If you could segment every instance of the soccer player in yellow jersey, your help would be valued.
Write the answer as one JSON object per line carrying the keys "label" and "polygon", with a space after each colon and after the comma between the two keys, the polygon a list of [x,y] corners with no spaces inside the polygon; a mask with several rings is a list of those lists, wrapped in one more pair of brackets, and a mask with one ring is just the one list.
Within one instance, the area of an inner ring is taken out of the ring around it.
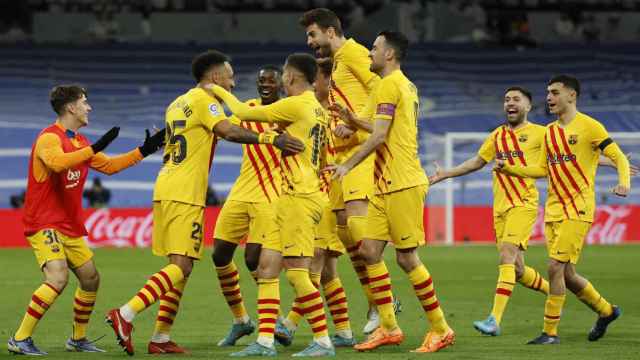
{"label": "soccer player in yellow jersey", "polygon": [[[329,96],[330,103],[337,103],[353,112],[357,113],[363,110],[369,96],[379,81],[379,76],[371,71],[368,50],[353,39],[345,38],[340,21],[335,13],[325,8],[318,8],[305,12],[299,22],[305,28],[308,46],[315,50],[317,58],[332,58],[333,64]],[[333,179],[330,189],[330,203],[337,217],[337,233],[349,253],[354,269],[369,300],[368,322],[363,330],[368,334],[379,326],[379,319],[368,284],[365,265],[357,252],[365,230],[365,219],[367,212],[367,203],[373,192],[373,168],[374,156],[370,156],[342,179]],[[335,159],[340,162],[354,154],[369,134],[361,130],[355,131],[337,119],[330,124],[331,130],[330,135],[335,146]]]}
{"label": "soccer player in yellow jersey", "polygon": [[[549,290],[548,282],[534,269],[525,265],[524,256],[537,216],[539,196],[534,179],[505,175],[498,172],[493,172],[493,187],[494,201],[493,205],[494,227],[500,260],[498,281],[491,314],[486,320],[474,322],[474,327],[483,334],[497,336],[501,332],[500,323],[516,281],[528,288],[548,294]],[[441,169],[436,165],[436,173],[428,178],[431,186],[443,180],[461,176],[477,171],[496,159],[505,160],[515,166],[524,166],[538,162],[544,137],[545,127],[529,122],[527,117],[532,105],[532,98],[530,92],[518,86],[506,89],[504,96],[503,109],[506,115],[506,122],[497,128],[487,137],[476,156],[451,169]]]}
{"label": "soccer player in yellow jersey", "polygon": [[521,166],[510,163],[506,160],[497,160],[495,169],[503,174],[534,178],[548,177],[549,192],[545,208],[545,233],[550,260],[548,271],[549,275],[550,291],[545,304],[543,333],[528,344],[559,344],[558,327],[567,288],[599,315],[588,336],[589,341],[596,341],[604,335],[609,324],[620,316],[621,310],[601,296],[589,281],[576,272],[576,265],[579,259],[584,240],[593,222],[595,210],[595,177],[600,153],[615,162],[618,173],[618,185],[612,190],[615,195],[626,197],[630,189],[630,168],[628,160],[600,122],[577,110],[577,101],[580,94],[580,84],[576,78],[566,75],[552,77],[547,86],[547,103],[551,112],[559,117],[546,127],[541,154],[538,163]]}
{"label": "soccer player in yellow jersey", "polygon": [[[217,97],[221,98],[238,118],[245,121],[256,121],[283,124],[287,133],[305,141],[305,150],[299,154],[281,157],[282,178],[282,192],[276,204],[276,215],[282,249],[283,263],[287,278],[294,288],[297,302],[300,306],[313,332],[314,340],[307,348],[293,356],[332,356],[336,353],[327,332],[326,319],[321,296],[309,277],[309,268],[314,252],[314,241],[317,227],[327,202],[326,197],[320,190],[319,168],[325,156],[326,132],[328,124],[327,114],[315,97],[312,85],[316,78],[317,66],[315,58],[307,54],[292,54],[287,59],[283,69],[283,84],[288,97],[269,105],[250,107],[242,103],[220,86],[213,86],[212,90]],[[280,270],[260,260],[258,273],[258,299],[259,333],[257,341],[231,356],[272,356],[276,354],[274,343],[274,329],[280,300],[278,275]],[[263,272],[263,267],[270,269]]]}
{"label": "soccer player in yellow jersey", "polygon": [[[366,226],[367,233],[360,248],[360,254],[365,260],[371,289],[381,317],[381,325],[366,341],[355,346],[359,351],[372,350],[383,345],[400,344],[405,337],[397,323],[393,308],[390,276],[382,257],[386,243],[390,241],[395,245],[397,263],[407,274],[431,326],[422,344],[414,352],[436,352],[454,343],[455,335],[447,323],[436,296],[432,278],[425,266],[418,257],[417,248],[425,243],[423,224],[424,202],[428,187],[428,180],[421,166],[417,151],[419,100],[416,86],[402,73],[401,66],[407,52],[408,40],[401,32],[385,31],[378,34],[370,53],[372,61],[371,70],[379,74],[382,80],[370,98],[372,114],[365,114],[364,120],[357,119],[347,110],[340,115],[360,128],[371,131],[371,135],[355,154],[342,163],[327,168],[335,171],[334,177],[341,178],[347,174],[359,163],[375,152],[375,176],[376,194],[369,203]],[[344,116],[345,112],[351,116]]]}
{"label": "soccer player in yellow jersey", "polygon": [[[349,318],[347,297],[337,270],[338,257],[345,253],[346,249],[336,234],[336,218],[329,203],[327,203],[317,230],[314,247],[315,251],[310,267],[310,278],[316,288],[322,287],[325,297],[335,328],[335,334],[330,338],[335,347],[348,347],[356,345]],[[278,342],[287,346],[292,343],[294,333],[303,315],[300,305],[294,302],[286,318],[276,323],[275,336]],[[329,105],[328,101],[332,63],[331,59],[323,59],[318,61],[318,71],[314,85],[316,97],[322,106],[327,109]],[[321,172],[321,184],[322,190],[328,197],[331,173]],[[334,151],[332,142],[330,137],[327,144],[327,163],[332,163]]]}
{"label": "soccer player in yellow jersey", "polygon": [[304,147],[300,141],[285,134],[281,135],[266,132],[260,134],[232,124],[227,119],[220,104],[205,88],[211,84],[217,84],[229,90],[234,86],[233,71],[226,55],[214,50],[210,50],[196,56],[192,63],[192,73],[198,85],[177,98],[167,107],[165,118],[167,132],[163,166],[160,170],[155,184],[153,200],[153,214],[154,220],[152,249],[154,254],[168,258],[169,264],[151,277],[133,298],[121,307],[108,311],[106,319],[113,329],[119,343],[130,356],[134,351],[131,335],[133,328],[132,321],[136,315],[159,300],[160,304],[153,336],[148,346],[149,353],[182,353],[186,351],[170,340],[169,332],[177,313],[181,297],[195,260],[200,259],[202,253],[203,219],[208,176],[217,136],[229,141],[254,144],[269,143],[293,153],[301,151]]}
{"label": "soccer player in yellow jersey", "polygon": [[[248,236],[245,246],[245,264],[257,280],[257,269],[261,251],[268,257],[276,256],[279,258],[280,246],[278,229],[275,223],[275,213],[272,206],[280,195],[281,182],[279,156],[271,144],[244,144],[240,173],[223,206],[216,223],[214,237],[215,241],[212,257],[220,283],[221,290],[234,317],[234,321],[230,331],[223,339],[218,342],[218,346],[233,346],[240,337],[253,333],[255,325],[251,320],[246,310],[240,290],[240,276],[233,259],[234,252],[241,240]],[[259,69],[257,80],[258,99],[251,99],[245,102],[248,106],[268,105],[278,100],[282,91],[281,70],[277,67],[269,65]],[[252,122],[239,122],[243,127],[260,133],[271,130],[268,124]]]}

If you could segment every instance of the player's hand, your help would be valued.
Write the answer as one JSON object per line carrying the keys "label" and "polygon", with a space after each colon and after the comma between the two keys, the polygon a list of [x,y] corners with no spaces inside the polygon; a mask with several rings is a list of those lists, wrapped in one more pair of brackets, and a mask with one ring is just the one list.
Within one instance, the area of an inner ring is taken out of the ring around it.
{"label": "player's hand", "polygon": [[498,158],[495,162],[493,170],[495,171],[502,172],[506,163],[505,162],[504,160],[499,159]]}
{"label": "player's hand", "polygon": [[446,179],[447,178],[445,173],[443,169],[441,168],[437,162],[434,162],[435,172],[433,175],[428,176],[428,178],[430,185],[434,185],[439,182]]}
{"label": "player's hand", "polygon": [[328,108],[332,113],[335,116],[339,118],[348,124],[354,124],[355,115],[354,114],[351,110],[337,103],[332,103]]}
{"label": "player's hand", "polygon": [[631,163],[632,154],[631,153],[627,153],[626,156],[630,163],[630,176],[637,176],[640,171],[640,167],[638,165]]}
{"label": "player's hand", "polygon": [[334,130],[333,131],[334,135],[335,135],[339,138],[340,138],[344,139],[349,137],[355,133],[354,129],[344,124],[338,124]]}
{"label": "player's hand", "polygon": [[99,139],[94,143],[91,146],[93,150],[94,154],[102,151],[114,140],[119,136],[120,127],[115,126],[108,131]]}
{"label": "player's hand", "polygon": [[165,137],[166,127],[160,130],[156,130],[155,134],[151,136],[149,130],[145,128],[145,134],[146,134],[144,142],[138,149],[139,149],[143,157],[147,157],[149,155],[154,153],[164,146],[165,141]]}
{"label": "player's hand", "polygon": [[613,188],[612,191],[615,195],[622,197],[626,197],[627,196],[629,192],[629,188],[623,185],[619,184]]}
{"label": "player's hand", "polygon": [[277,147],[278,149],[282,150],[282,156],[288,156],[294,154],[300,153],[300,152],[304,151],[305,147],[303,142],[296,138],[289,135],[285,132],[276,136],[274,140],[273,145]]}
{"label": "player's hand", "polygon": [[350,170],[351,169],[343,164],[332,164],[334,165],[329,165],[322,169],[323,172],[333,172],[333,174],[331,178],[333,180],[341,180]]}

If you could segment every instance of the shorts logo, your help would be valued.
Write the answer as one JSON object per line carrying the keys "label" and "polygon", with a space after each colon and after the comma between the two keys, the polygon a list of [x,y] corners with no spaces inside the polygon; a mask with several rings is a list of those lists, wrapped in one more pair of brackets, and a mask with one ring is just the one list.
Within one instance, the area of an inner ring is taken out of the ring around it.
{"label": "shorts logo", "polygon": [[351,190],[350,189],[349,194],[354,194],[358,192],[360,190]]}
{"label": "shorts logo", "polygon": [[412,236],[403,236],[405,237],[401,237],[401,241],[404,241],[410,238]]}
{"label": "shorts logo", "polygon": [[568,139],[568,143],[571,145],[573,145],[577,144],[578,140],[578,135],[576,134],[572,135],[569,135]]}
{"label": "shorts logo", "polygon": [[523,143],[527,141],[528,139],[528,135],[526,134],[521,134],[518,139],[519,142]]}
{"label": "shorts logo", "polygon": [[218,111],[218,106],[214,103],[213,103],[209,105],[209,111],[210,111],[212,115],[217,116],[221,115],[220,114],[219,109]]}

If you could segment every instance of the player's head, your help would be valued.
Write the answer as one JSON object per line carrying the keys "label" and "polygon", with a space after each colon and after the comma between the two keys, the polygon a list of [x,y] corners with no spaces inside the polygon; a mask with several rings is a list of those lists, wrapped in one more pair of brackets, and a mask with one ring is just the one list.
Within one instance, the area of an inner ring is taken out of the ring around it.
{"label": "player's head", "polygon": [[324,101],[328,99],[329,95],[329,91],[331,74],[333,65],[331,58],[324,58],[317,60],[318,67],[316,79],[314,84],[316,97],[319,101]]}
{"label": "player's head", "polygon": [[517,86],[507,88],[505,91],[503,107],[508,122],[513,126],[520,124],[527,119],[527,115],[530,111],[532,107],[532,97],[530,92],[525,88]]}
{"label": "player's head", "polygon": [[212,49],[194,56],[192,63],[192,74],[197,83],[214,83],[229,91],[235,86],[233,70],[231,66],[229,57],[218,51]]}
{"label": "player's head", "polygon": [[299,21],[305,29],[307,37],[307,45],[316,51],[316,56],[322,58],[332,56],[331,52],[330,41],[336,38],[342,38],[344,35],[340,21],[337,15],[331,10],[324,8],[318,8],[307,11],[303,14]]}
{"label": "player's head", "polygon": [[74,119],[79,123],[79,126],[86,126],[88,123],[88,115],[92,108],[88,102],[87,97],[87,91],[83,87],[76,85],[60,85],[55,87],[51,90],[49,95],[52,108],[59,116],[69,116]]}
{"label": "player's head", "polygon": [[408,48],[408,39],[403,33],[396,31],[381,31],[378,35],[374,42],[369,55],[372,61],[370,68],[371,71],[380,74],[385,67],[386,64],[391,63],[401,64],[406,56]]}
{"label": "player's head", "polygon": [[282,70],[278,67],[274,65],[267,65],[260,68],[258,72],[257,83],[257,90],[261,99],[262,104],[266,105],[274,102],[279,99],[282,88],[282,83],[281,78],[282,74]]}
{"label": "player's head", "polygon": [[316,60],[312,55],[304,53],[296,53],[289,55],[283,68],[283,76],[282,74],[283,85],[288,95],[291,95],[290,91],[293,86],[298,83],[301,83],[307,86],[311,86],[315,82],[317,71],[317,65]]}
{"label": "player's head", "polygon": [[546,98],[549,109],[552,114],[561,114],[571,108],[576,106],[577,100],[580,94],[580,83],[576,78],[568,75],[557,75],[550,79],[547,85],[547,98]]}

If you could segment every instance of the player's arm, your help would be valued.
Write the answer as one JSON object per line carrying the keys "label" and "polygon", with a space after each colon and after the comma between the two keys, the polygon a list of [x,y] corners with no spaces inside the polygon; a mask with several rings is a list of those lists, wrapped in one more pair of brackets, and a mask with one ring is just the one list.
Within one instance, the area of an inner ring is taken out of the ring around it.
{"label": "player's arm", "polygon": [[[601,166],[605,166],[617,169],[617,165],[610,159],[606,157],[602,156],[599,158],[598,165]],[[627,153],[626,156],[630,163],[630,176],[637,176],[640,171],[640,167],[639,166],[632,163],[631,162],[631,153]]]}
{"label": "player's arm", "polygon": [[548,176],[547,152],[545,146],[541,146],[541,152],[538,159],[538,163],[534,165],[521,166],[517,165],[511,165],[504,160],[496,160],[495,163],[494,170],[508,175],[533,178],[540,178]]}
{"label": "player's arm", "polygon": [[618,173],[618,185],[613,190],[614,193],[619,196],[626,197],[630,188],[630,165],[628,159],[615,142],[609,138],[607,138],[598,145],[602,151],[603,155],[609,159],[614,163]]}
{"label": "player's arm", "polygon": [[369,133],[373,133],[374,126],[369,120],[369,118],[361,117],[352,112],[351,110],[337,103],[329,105],[329,110],[336,116],[352,129],[360,129],[364,131]]}
{"label": "player's arm", "polygon": [[35,151],[36,155],[45,165],[49,169],[57,173],[68,169],[78,165],[92,158],[97,153],[101,151],[109,145],[119,134],[119,127],[113,127],[98,140],[93,144],[72,152],[64,152],[61,143],[60,138],[54,134],[48,133],[41,135],[36,142]]}
{"label": "player's arm", "polygon": [[391,121],[386,119],[376,119],[373,132],[364,143],[360,146],[359,150],[346,161],[342,164],[329,166],[324,170],[331,171],[335,171],[333,178],[336,179],[340,179],[356,166],[360,163],[376,150],[380,146],[384,143],[390,128]]}
{"label": "player's arm", "polygon": [[221,87],[214,84],[210,88],[214,95],[225,103],[236,117],[243,121],[264,122],[290,122],[295,121],[296,117],[290,115],[295,109],[291,106],[293,102],[291,98],[286,98],[268,105],[252,107],[239,100],[232,94]]}
{"label": "player's arm", "polygon": [[102,152],[99,152],[91,158],[90,167],[105,174],[110,175],[117,173],[136,164],[144,158],[160,149],[165,144],[165,129],[162,129],[151,136],[147,129],[144,143],[140,146],[129,152],[112,157],[108,156]]}
{"label": "player's arm", "polygon": [[280,134],[271,131],[263,132],[259,134],[255,132],[233,124],[229,120],[225,120],[219,121],[213,128],[214,133],[218,136],[228,141],[237,143],[250,144],[271,144],[281,150],[296,154],[304,150],[304,145],[300,140],[285,133]]}
{"label": "player's arm", "polygon": [[430,185],[433,185],[449,178],[453,178],[465,175],[476,171],[484,167],[488,163],[478,155],[465,161],[459,165],[454,167],[450,169],[442,169],[438,163],[434,163],[436,170],[435,174],[428,177]]}

